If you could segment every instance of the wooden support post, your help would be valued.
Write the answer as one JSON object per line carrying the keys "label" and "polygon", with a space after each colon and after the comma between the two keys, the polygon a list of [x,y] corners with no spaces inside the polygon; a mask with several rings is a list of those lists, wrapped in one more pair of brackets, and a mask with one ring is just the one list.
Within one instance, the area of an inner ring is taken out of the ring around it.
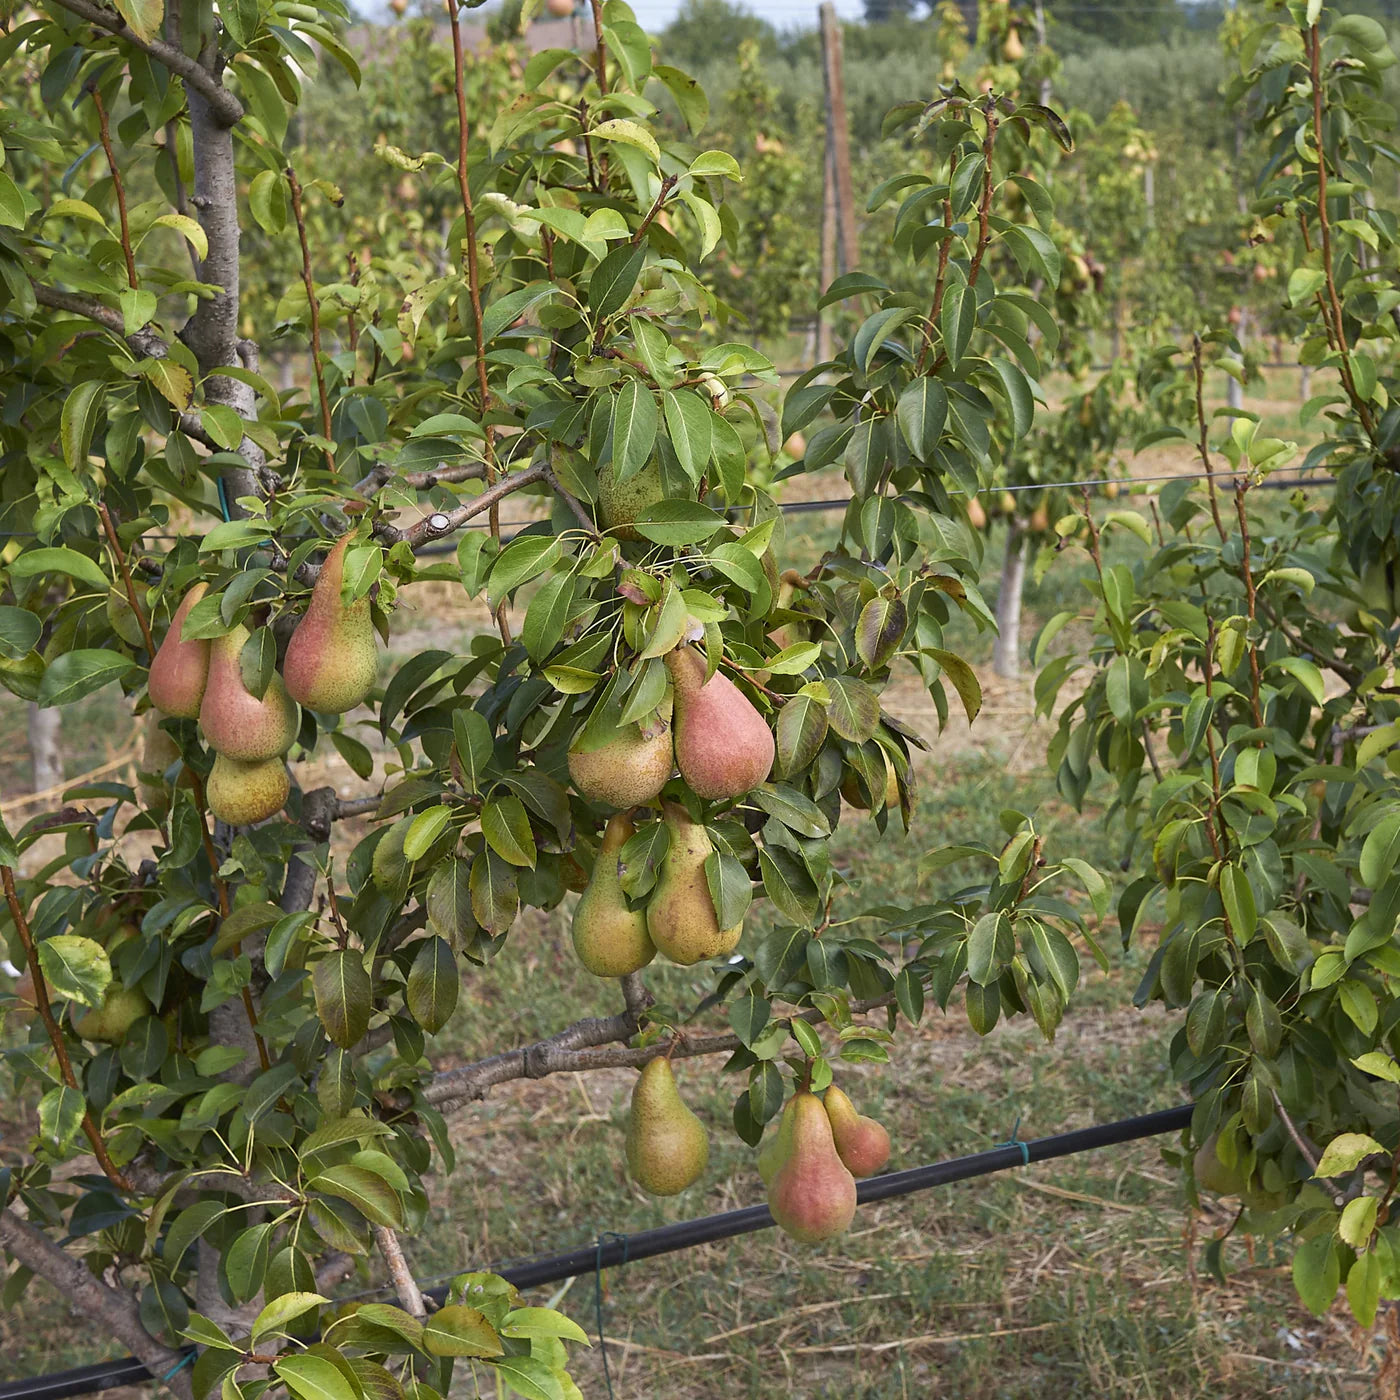
{"label": "wooden support post", "polygon": [[[849,127],[845,99],[841,29],[833,4],[826,0],[819,8],[826,100],[826,144],[823,175],[823,195],[821,237],[821,291],[825,291],[839,273],[856,268],[859,258],[849,144]],[[831,358],[830,330],[824,313],[819,313],[816,330],[816,356],[819,363]]]}

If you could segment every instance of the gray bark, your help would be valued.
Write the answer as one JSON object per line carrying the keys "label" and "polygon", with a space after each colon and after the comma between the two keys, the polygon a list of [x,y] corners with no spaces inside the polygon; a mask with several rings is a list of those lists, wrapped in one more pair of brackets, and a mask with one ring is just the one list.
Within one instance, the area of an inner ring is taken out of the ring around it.
{"label": "gray bark", "polygon": [[58,786],[64,779],[62,752],[60,741],[61,717],[58,708],[42,708],[32,702],[29,706],[28,727],[28,741],[32,765],[32,792],[42,792]]}
{"label": "gray bark", "polygon": [[998,632],[994,648],[993,665],[996,674],[1009,680],[1019,677],[1021,612],[1025,573],[1025,540],[1018,526],[1013,524],[1010,529],[1000,580],[995,612]]}

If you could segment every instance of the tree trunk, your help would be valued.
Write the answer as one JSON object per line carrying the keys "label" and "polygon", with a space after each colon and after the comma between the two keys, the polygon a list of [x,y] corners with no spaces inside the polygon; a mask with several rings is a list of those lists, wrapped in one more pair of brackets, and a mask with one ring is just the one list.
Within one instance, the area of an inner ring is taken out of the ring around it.
{"label": "tree trunk", "polygon": [[1019,675],[1020,627],[1025,570],[1025,541],[1019,527],[1013,524],[1010,528],[1001,574],[995,612],[998,631],[994,649],[993,666],[996,674],[1006,679],[1016,679]]}
{"label": "tree trunk", "polygon": [[1311,388],[1312,366],[1305,365],[1300,367],[1300,373],[1299,394],[1302,401],[1306,402],[1311,395]]}
{"label": "tree trunk", "polygon": [[43,708],[31,703],[29,707],[28,740],[32,764],[32,792],[45,791],[62,783],[64,776],[60,736],[61,715],[57,708]]}

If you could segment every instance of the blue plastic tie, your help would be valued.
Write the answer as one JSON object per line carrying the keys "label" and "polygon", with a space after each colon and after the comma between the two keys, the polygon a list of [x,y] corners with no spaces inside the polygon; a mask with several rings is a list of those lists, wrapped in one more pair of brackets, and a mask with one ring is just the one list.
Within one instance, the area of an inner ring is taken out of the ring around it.
{"label": "blue plastic tie", "polygon": [[193,1362],[195,1358],[195,1353],[192,1349],[184,1355],[161,1379],[162,1383],[168,1382],[187,1365]]}
{"label": "blue plastic tie", "polygon": [[1019,1138],[1019,1127],[1022,1115],[1018,1114],[1014,1122],[1010,1135],[1008,1139],[994,1145],[1000,1147],[1014,1147],[1020,1149],[1022,1156],[1022,1165],[1029,1165],[1030,1159],[1028,1145]]}
{"label": "blue plastic tie", "polygon": [[621,1263],[625,1265],[628,1261],[628,1236],[614,1232],[605,1232],[598,1237],[595,1258],[595,1310],[598,1336],[609,1400],[614,1400],[614,1393],[611,1379],[603,1319],[602,1268],[602,1252],[606,1242],[621,1241],[623,1248],[623,1256]]}

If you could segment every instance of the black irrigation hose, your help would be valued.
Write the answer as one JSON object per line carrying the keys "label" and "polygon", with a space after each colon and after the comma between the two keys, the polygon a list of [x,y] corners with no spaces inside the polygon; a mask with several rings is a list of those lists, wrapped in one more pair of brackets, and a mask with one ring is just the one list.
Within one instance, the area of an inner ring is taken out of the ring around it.
{"label": "black irrigation hose", "polygon": [[[1188,1104],[1144,1115],[1028,1141],[1013,1140],[986,1151],[868,1179],[858,1185],[858,1198],[864,1205],[1025,1165],[1183,1130],[1189,1125],[1194,1107]],[[596,1244],[524,1262],[500,1266],[495,1271],[520,1288],[534,1287],[595,1273],[600,1270],[770,1228],[775,1224],[767,1206],[755,1206],[643,1231],[627,1236],[609,1235]],[[119,1386],[150,1382],[156,1378],[136,1357],[128,1357],[0,1385],[0,1400],[65,1400]],[[441,1304],[448,1292],[447,1285],[425,1291],[426,1296]]]}

